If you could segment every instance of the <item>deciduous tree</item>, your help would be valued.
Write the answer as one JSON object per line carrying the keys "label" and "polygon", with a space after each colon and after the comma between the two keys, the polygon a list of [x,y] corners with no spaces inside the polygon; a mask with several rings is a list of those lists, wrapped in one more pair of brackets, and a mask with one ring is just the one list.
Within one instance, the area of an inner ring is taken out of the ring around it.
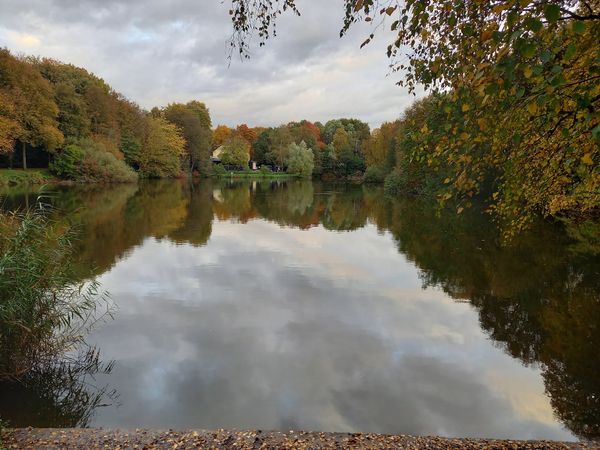
{"label": "deciduous tree", "polygon": [[244,168],[246,168],[250,157],[250,143],[240,135],[235,134],[224,144],[224,148],[220,156],[222,164],[237,166]]}
{"label": "deciduous tree", "polygon": [[140,172],[144,175],[150,177],[175,177],[179,175],[181,170],[181,159],[185,154],[185,147],[186,143],[178,127],[165,119],[158,117],[149,117],[148,122],[149,128],[147,137],[141,150],[139,158]]}
{"label": "deciduous tree", "polygon": [[292,143],[288,146],[287,165],[287,169],[288,173],[295,174],[305,178],[310,178],[312,175],[314,167],[314,157],[313,150],[307,147],[306,143],[303,141],[299,144]]}

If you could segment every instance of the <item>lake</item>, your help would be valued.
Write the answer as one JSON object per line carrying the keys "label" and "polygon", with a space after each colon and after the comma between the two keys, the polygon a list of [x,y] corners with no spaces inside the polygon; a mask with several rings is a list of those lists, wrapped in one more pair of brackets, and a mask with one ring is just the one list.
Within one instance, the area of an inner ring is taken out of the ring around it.
{"label": "lake", "polygon": [[[93,273],[114,302],[114,318],[100,321],[86,339],[110,368],[106,372],[73,374],[68,384],[43,374],[23,385],[0,384],[0,416],[16,426],[61,426],[195,428],[346,431],[477,437],[570,440],[600,436],[600,247],[597,230],[588,224],[568,227],[541,221],[509,244],[501,242],[498,230],[487,215],[473,208],[459,216],[449,212],[438,214],[434,204],[416,198],[385,199],[381,187],[282,180],[270,182],[200,182],[165,181],[107,187],[46,187],[40,199],[54,208],[51,214],[67,217],[81,231],[77,245],[77,265],[83,279]],[[10,209],[35,204],[38,192],[12,191],[3,195],[3,207]]]}

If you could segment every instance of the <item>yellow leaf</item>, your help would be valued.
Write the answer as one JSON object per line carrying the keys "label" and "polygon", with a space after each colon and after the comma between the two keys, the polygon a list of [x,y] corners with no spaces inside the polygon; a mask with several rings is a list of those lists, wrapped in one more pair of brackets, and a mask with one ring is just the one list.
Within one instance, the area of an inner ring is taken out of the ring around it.
{"label": "yellow leaf", "polygon": [[482,118],[480,118],[477,120],[479,128],[483,131],[485,131],[487,127],[486,121]]}
{"label": "yellow leaf", "polygon": [[533,115],[537,113],[538,107],[536,103],[534,102],[528,104],[527,108],[530,114]]}
{"label": "yellow leaf", "polygon": [[465,112],[469,111],[470,109],[470,105],[465,103],[465,104],[462,105],[462,111]]}
{"label": "yellow leaf", "polygon": [[528,78],[530,78],[533,72],[532,68],[528,66],[528,67],[525,68],[523,72],[525,77]]}
{"label": "yellow leaf", "polygon": [[591,153],[586,153],[581,159],[582,162],[587,165],[593,165],[594,163],[591,157]]}
{"label": "yellow leaf", "polygon": [[420,131],[423,133],[427,133],[429,131],[428,128],[427,124],[425,124],[421,129]]}
{"label": "yellow leaf", "polygon": [[464,209],[463,207],[459,207],[457,210],[457,214],[461,214]]}
{"label": "yellow leaf", "polygon": [[450,178],[446,178],[444,181],[445,184],[449,184],[451,181],[451,179]]}

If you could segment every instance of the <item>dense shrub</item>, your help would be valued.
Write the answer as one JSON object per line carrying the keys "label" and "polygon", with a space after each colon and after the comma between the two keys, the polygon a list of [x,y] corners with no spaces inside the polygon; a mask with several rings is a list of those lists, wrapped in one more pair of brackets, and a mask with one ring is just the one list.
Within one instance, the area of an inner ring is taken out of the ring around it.
{"label": "dense shrub", "polygon": [[212,171],[212,175],[215,176],[221,176],[226,175],[229,173],[222,164],[213,164]]}
{"label": "dense shrub", "polygon": [[62,178],[66,179],[75,180],[79,178],[81,166],[84,157],[84,153],[82,149],[76,145],[71,144],[67,146],[55,156],[49,167],[52,173]]}
{"label": "dense shrub", "polygon": [[352,151],[345,151],[340,155],[339,160],[339,168],[338,170],[341,175],[349,175],[354,174],[357,172],[365,172],[365,163],[363,159]]}
{"label": "dense shrub", "polygon": [[90,139],[84,139],[68,145],[64,150],[57,155],[52,163],[51,168],[52,172],[63,178],[69,179],[82,182],[96,182],[107,183],[134,182],[137,178],[137,174],[123,161],[118,159],[113,154],[108,152],[103,144]]}
{"label": "dense shrub", "polygon": [[122,134],[121,140],[120,151],[124,154],[125,162],[132,167],[137,168],[139,167],[139,160],[140,154],[142,147],[140,140],[133,135],[129,133]]}
{"label": "dense shrub", "polygon": [[113,154],[100,151],[95,151],[89,148],[84,148],[84,158],[81,167],[81,173],[82,181],[91,182],[116,183],[135,182],[137,179],[137,174],[122,161],[118,160]]}
{"label": "dense shrub", "polygon": [[261,174],[268,174],[272,173],[272,170],[266,165],[262,165],[259,170]]}
{"label": "dense shrub", "polygon": [[398,170],[394,170],[385,178],[384,185],[384,191],[386,195],[399,195],[403,190],[403,179],[401,172]]}
{"label": "dense shrub", "polygon": [[369,166],[366,170],[363,177],[363,181],[366,183],[383,183],[386,177],[386,172],[383,167],[379,166]]}

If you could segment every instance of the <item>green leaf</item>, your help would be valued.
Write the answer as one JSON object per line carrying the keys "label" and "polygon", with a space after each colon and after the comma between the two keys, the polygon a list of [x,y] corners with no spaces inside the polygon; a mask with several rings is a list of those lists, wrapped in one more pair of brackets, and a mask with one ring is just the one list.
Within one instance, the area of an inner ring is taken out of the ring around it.
{"label": "green leaf", "polygon": [[517,21],[518,17],[519,16],[517,11],[511,11],[507,16],[507,21],[509,26],[511,26]]}
{"label": "green leaf", "polygon": [[552,4],[548,4],[544,9],[544,14],[549,23],[555,23],[560,17],[560,12],[561,14],[560,8],[558,5]]}
{"label": "green leaf", "polygon": [[512,139],[513,143],[519,145],[522,139],[520,133],[515,133],[512,137]]}
{"label": "green leaf", "polygon": [[536,18],[528,17],[525,21],[525,26],[529,29],[534,32],[538,32],[542,27],[543,26],[541,21],[540,20]]}
{"label": "green leaf", "polygon": [[576,54],[577,50],[576,46],[574,44],[570,44],[567,48],[564,54],[564,58],[565,60],[569,60],[573,58]]}
{"label": "green leaf", "polygon": [[572,31],[577,34],[581,34],[584,33],[586,26],[584,22],[582,21],[575,21],[572,25]]}
{"label": "green leaf", "polygon": [[524,93],[525,93],[525,89],[524,88],[520,88],[516,93],[516,98],[520,98],[523,97]]}
{"label": "green leaf", "polygon": [[528,42],[524,43],[521,47],[521,51],[522,55],[526,58],[531,58],[535,55],[537,47],[534,43]]}
{"label": "green leaf", "polygon": [[540,57],[541,61],[545,63],[549,62],[554,56],[553,52],[552,52],[549,50],[545,50],[541,53]]}

